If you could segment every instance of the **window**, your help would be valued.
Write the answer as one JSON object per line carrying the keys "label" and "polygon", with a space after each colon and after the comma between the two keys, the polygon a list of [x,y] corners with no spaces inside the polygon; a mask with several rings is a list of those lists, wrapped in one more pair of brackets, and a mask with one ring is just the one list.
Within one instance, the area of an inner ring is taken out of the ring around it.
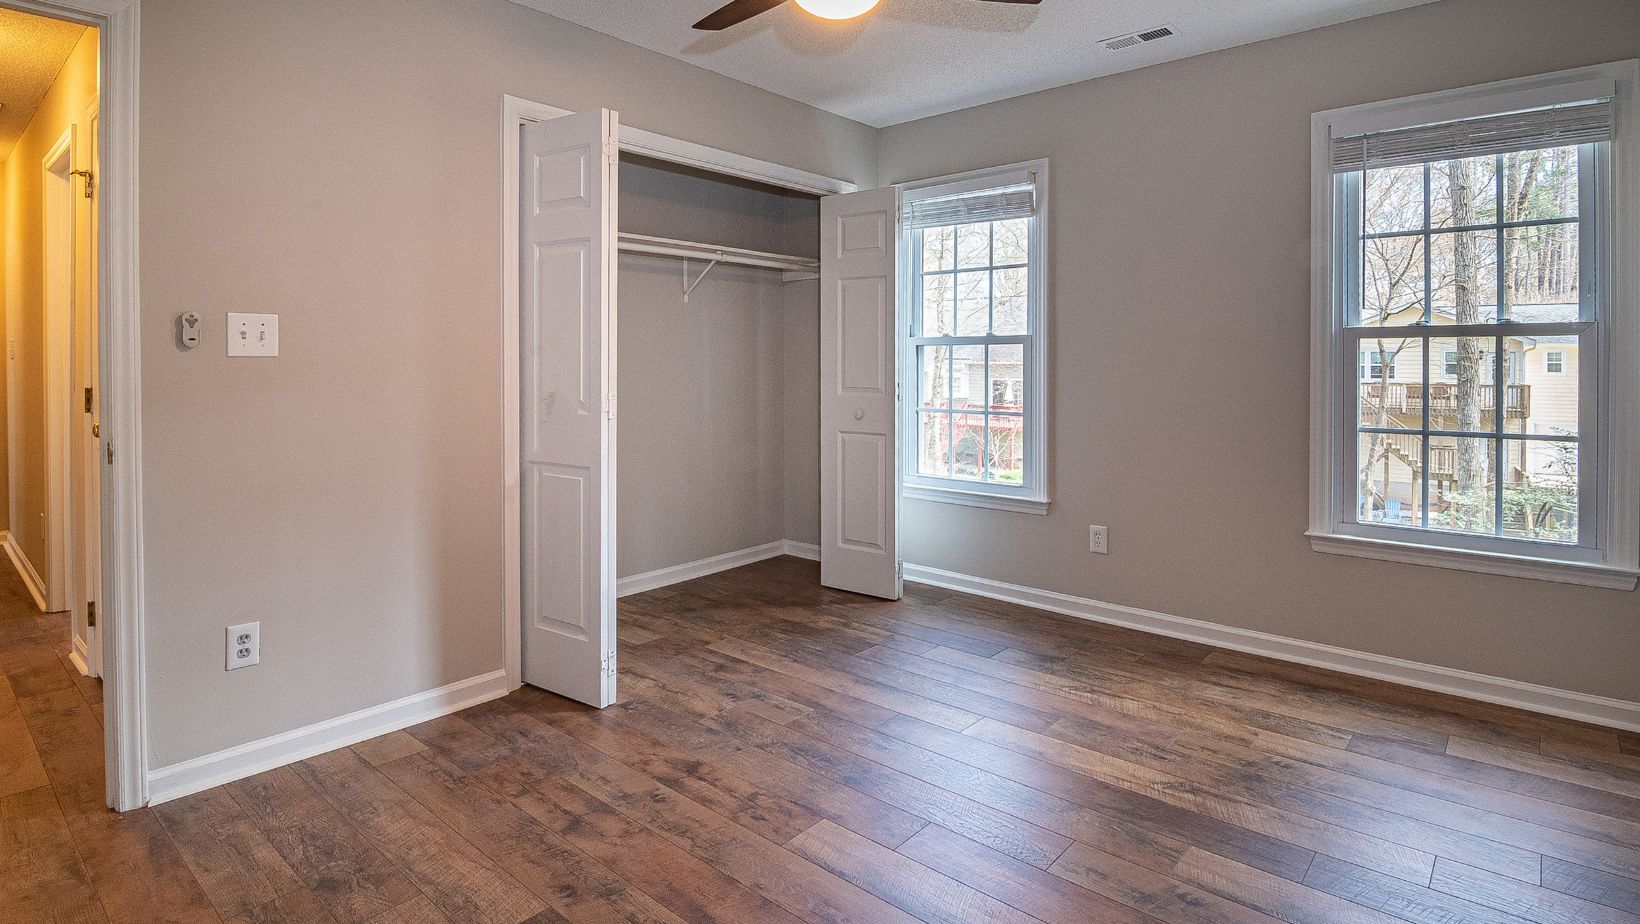
{"label": "window", "polygon": [[1363,352],[1362,369],[1362,382],[1369,382],[1382,379],[1394,380],[1396,373],[1396,355],[1393,351],[1388,353],[1389,359],[1387,368],[1384,362],[1385,351],[1379,350],[1372,350]]}
{"label": "window", "polygon": [[901,348],[908,413],[902,414],[906,496],[1031,512],[1047,511],[1043,400],[1044,364],[1044,280],[1043,238],[1047,163],[1037,162],[902,186],[906,263],[904,304],[909,307]]}
{"label": "window", "polygon": [[[1624,63],[1319,114],[1315,120],[1318,223],[1316,318],[1312,546],[1322,551],[1632,589],[1640,572],[1636,371],[1627,364],[1604,366],[1599,356],[1635,356],[1636,304],[1636,280],[1610,251],[1611,241],[1634,241],[1633,228],[1614,229],[1617,183],[1633,178],[1631,146],[1613,132],[1619,100],[1631,99],[1640,64]],[[1544,371],[1565,374],[1567,353],[1583,355],[1576,375],[1551,385],[1527,375],[1527,356],[1549,343]],[[1359,375],[1332,373],[1342,361],[1357,364]]]}

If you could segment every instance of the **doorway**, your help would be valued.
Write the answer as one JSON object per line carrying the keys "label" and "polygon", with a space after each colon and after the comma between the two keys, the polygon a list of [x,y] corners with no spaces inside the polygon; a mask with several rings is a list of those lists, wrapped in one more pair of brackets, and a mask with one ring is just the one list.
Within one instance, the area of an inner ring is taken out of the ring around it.
{"label": "doorway", "polygon": [[[12,19],[10,35],[28,37],[5,49],[9,65],[32,53],[59,56],[41,64],[29,93],[0,100],[0,170],[5,171],[4,233],[0,238],[5,274],[3,375],[0,514],[0,544],[18,575],[2,582],[14,589],[0,596],[0,618],[11,618],[8,631],[0,633],[0,668],[7,669],[14,707],[26,696],[83,695],[84,716],[33,705],[10,717],[19,721],[56,716],[51,729],[27,728],[34,741],[74,747],[45,765],[86,776],[103,774],[106,799],[91,791],[89,799],[123,811],[143,806],[147,799],[141,635],[139,376],[136,292],[136,80],[137,0],[0,0],[0,18]],[[101,735],[102,747],[88,746],[82,739]],[[21,687],[9,675],[12,671],[28,673]],[[93,764],[68,768],[67,757]]]}

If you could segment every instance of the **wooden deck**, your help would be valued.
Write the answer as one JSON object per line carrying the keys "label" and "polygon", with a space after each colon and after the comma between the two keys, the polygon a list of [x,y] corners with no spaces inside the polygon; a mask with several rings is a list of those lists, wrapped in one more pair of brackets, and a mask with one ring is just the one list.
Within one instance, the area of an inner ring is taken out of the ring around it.
{"label": "wooden deck", "polygon": [[628,922],[1186,924],[1389,924],[1640,924],[1640,737],[1077,621],[923,587],[892,604],[819,589],[814,565],[782,558],[622,601],[621,705],[599,713],[529,688],[502,700],[161,806],[120,816],[103,811],[97,692],[64,667],[66,617],[38,617],[11,581],[0,598],[0,920]]}

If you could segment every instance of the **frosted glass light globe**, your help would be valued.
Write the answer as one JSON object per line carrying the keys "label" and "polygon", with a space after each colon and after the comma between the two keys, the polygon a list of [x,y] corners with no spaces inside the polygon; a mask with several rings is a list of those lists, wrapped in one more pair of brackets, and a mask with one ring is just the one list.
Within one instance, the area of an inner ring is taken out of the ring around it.
{"label": "frosted glass light globe", "polygon": [[868,12],[878,4],[881,0],[795,0],[798,6],[816,16],[832,20],[845,20],[855,18]]}

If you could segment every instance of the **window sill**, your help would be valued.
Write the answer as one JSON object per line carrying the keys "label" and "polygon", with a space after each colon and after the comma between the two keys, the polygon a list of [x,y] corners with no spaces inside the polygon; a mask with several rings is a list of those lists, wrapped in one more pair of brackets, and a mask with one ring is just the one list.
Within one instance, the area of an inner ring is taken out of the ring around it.
{"label": "window sill", "polygon": [[1627,591],[1633,591],[1640,580],[1640,572],[1630,569],[1590,563],[1564,561],[1527,556],[1465,550],[1370,538],[1309,532],[1312,551],[1371,559]]}
{"label": "window sill", "polygon": [[924,485],[905,485],[902,489],[902,496],[907,499],[920,500],[959,505],[986,508],[1037,515],[1046,515],[1049,508],[1049,500],[931,487]]}

